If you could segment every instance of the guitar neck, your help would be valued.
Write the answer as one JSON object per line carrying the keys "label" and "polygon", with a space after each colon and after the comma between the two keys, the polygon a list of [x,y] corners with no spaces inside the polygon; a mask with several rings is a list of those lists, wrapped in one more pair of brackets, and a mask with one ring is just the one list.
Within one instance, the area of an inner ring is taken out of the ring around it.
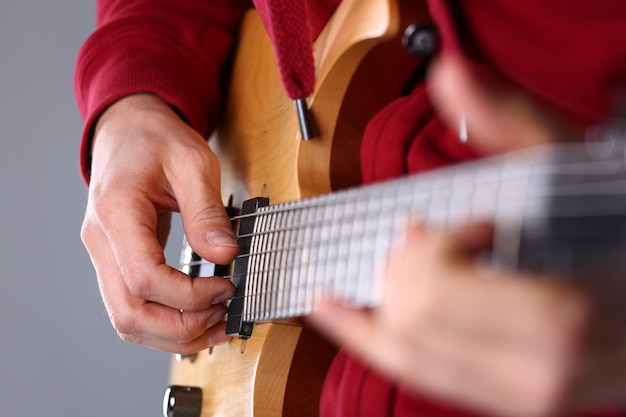
{"label": "guitar neck", "polygon": [[[243,251],[235,263],[232,279],[239,290],[229,309],[228,330],[230,334],[244,335],[254,322],[308,315],[322,298],[331,297],[354,307],[376,306],[382,294],[381,278],[388,254],[396,238],[410,221],[419,221],[436,228],[446,229],[472,221],[488,221],[494,224],[495,232],[491,257],[492,262],[514,268],[563,272],[580,269],[580,263],[602,248],[623,244],[622,228],[616,235],[616,225],[623,224],[626,211],[626,176],[622,159],[591,161],[584,147],[577,145],[562,145],[493,158],[387,182],[293,202],[262,207],[256,205],[240,216],[241,225],[239,238]],[[596,236],[598,227],[603,228],[602,237],[592,236],[592,248],[589,243],[590,233]]]}

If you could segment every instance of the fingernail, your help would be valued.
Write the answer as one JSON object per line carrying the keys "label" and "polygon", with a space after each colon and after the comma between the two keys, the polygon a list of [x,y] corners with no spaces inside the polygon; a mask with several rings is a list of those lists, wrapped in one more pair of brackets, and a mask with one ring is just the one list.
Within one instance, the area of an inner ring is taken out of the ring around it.
{"label": "fingernail", "polygon": [[229,291],[225,291],[214,299],[213,298],[212,304],[220,304],[230,299],[235,295],[233,292]]}
{"label": "fingernail", "polygon": [[239,247],[236,237],[232,234],[222,230],[214,230],[207,233],[205,237],[208,243],[212,245]]}
{"label": "fingernail", "polygon": [[208,337],[208,342],[211,347],[220,345],[225,343],[231,340],[231,337],[227,336],[224,331],[223,329],[219,329],[219,330],[211,332]]}
{"label": "fingernail", "polygon": [[209,319],[207,324],[207,328],[208,328],[214,325],[218,322],[222,320],[226,316],[227,310],[225,307],[223,310],[219,310],[212,314]]}

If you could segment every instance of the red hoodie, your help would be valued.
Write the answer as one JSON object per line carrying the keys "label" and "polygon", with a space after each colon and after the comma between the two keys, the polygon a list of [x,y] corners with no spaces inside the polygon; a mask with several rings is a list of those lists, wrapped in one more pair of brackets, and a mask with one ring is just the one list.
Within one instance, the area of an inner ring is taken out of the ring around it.
{"label": "red hoodie", "polygon": [[[626,85],[626,2],[617,0],[427,0],[441,37],[443,51],[462,54],[488,68],[502,78],[529,91],[555,112],[571,122],[584,126],[603,120],[610,114],[618,94]],[[97,30],[85,43],[78,57],[75,79],[77,100],[85,125],[81,148],[81,167],[86,180],[90,171],[89,141],[93,122],[106,107],[123,96],[138,92],[153,92],[175,107],[190,125],[207,137],[215,126],[221,99],[219,76],[233,41],[232,33],[249,1],[241,0],[212,2],[207,0],[98,0]],[[447,130],[432,109],[423,83],[418,83],[411,93],[392,102],[370,121],[363,140],[362,153],[363,179],[369,182],[424,170],[474,157],[474,153]],[[345,353],[340,353],[329,372],[322,399],[322,416],[464,416],[472,413],[441,404],[394,386]],[[306,65],[300,64],[310,58],[302,42],[310,44],[340,0],[306,0],[306,9],[296,0],[257,0],[257,5],[276,45],[279,58],[289,69],[284,80],[286,91],[297,95],[310,88]],[[284,23],[294,20],[287,13],[295,10],[304,13],[297,18],[308,23],[308,31]],[[297,39],[294,55],[293,45],[281,46],[281,41],[296,33],[306,40]]]}

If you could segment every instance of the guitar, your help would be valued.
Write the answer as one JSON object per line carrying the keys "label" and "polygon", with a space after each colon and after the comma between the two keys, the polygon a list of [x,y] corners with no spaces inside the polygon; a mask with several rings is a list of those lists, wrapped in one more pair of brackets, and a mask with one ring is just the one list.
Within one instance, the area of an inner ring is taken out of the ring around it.
{"label": "guitar", "polygon": [[[355,307],[375,307],[381,295],[381,283],[377,281],[395,234],[412,219],[419,219],[434,227],[447,228],[470,221],[486,219],[494,223],[496,232],[488,261],[503,267],[559,273],[608,289],[605,296],[609,306],[625,288],[619,275],[626,267],[626,257],[622,256],[626,242],[626,172],[623,147],[616,141],[610,153],[578,144],[551,146],[483,160],[366,187],[358,187],[358,140],[364,121],[386,101],[397,95],[420,61],[409,57],[395,40],[407,22],[427,19],[425,9],[400,13],[403,1],[344,1],[317,41],[318,83],[309,105],[321,136],[308,142],[299,141],[296,115],[281,88],[268,40],[263,38],[263,27],[253,14],[245,18],[241,39],[263,40],[261,44],[240,44],[224,122],[213,142],[223,163],[225,200],[238,206],[243,199],[258,195],[265,197],[246,201],[237,217],[242,252],[230,273],[238,291],[229,308],[227,331],[235,337],[230,343],[172,362],[171,381],[163,407],[174,416],[174,393],[188,416],[315,416],[322,381],[335,350],[294,319],[310,313],[321,298],[331,296]],[[397,84],[375,83],[380,89],[360,89],[359,83],[369,79],[368,69],[380,75],[381,58],[395,55],[408,62],[392,66]],[[200,259],[187,246],[183,256],[183,270],[194,276],[213,275],[212,265]],[[379,97],[364,106],[347,106],[362,93]],[[355,31],[342,32],[348,19],[366,23]],[[399,78],[397,68],[411,68]],[[249,61],[260,63],[251,72]],[[603,273],[599,279],[595,275],[600,265]]]}
{"label": "guitar", "polygon": [[[272,45],[257,14],[253,10],[245,16],[240,29],[237,52],[234,58],[224,116],[211,145],[221,157],[223,199],[237,206],[251,196],[268,195],[274,203],[294,201],[360,184],[359,147],[365,123],[383,106],[401,93],[416,70],[425,61],[407,53],[401,43],[402,31],[412,23],[430,21],[425,4],[408,0],[343,0],[315,42],[316,85],[308,104],[314,121],[315,137],[307,141],[301,141],[295,109],[285,94],[278,73]],[[187,358],[172,358],[170,383],[164,399],[164,415],[224,416],[317,416],[322,382],[336,349],[298,321],[282,320],[255,325],[252,334],[244,339],[235,338],[229,343]],[[183,270],[193,276],[214,274],[212,266],[198,260],[187,247],[183,255]]]}

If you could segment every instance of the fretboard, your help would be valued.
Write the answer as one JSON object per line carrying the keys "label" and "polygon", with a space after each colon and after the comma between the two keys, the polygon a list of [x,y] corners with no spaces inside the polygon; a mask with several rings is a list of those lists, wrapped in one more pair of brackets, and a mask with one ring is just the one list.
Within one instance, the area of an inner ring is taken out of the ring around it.
{"label": "fretboard", "polygon": [[566,257],[547,256],[529,250],[528,240],[561,241],[563,231],[551,231],[549,236],[544,232],[553,219],[623,217],[626,212],[626,177],[623,158],[595,160],[590,158],[584,147],[576,145],[563,145],[498,157],[290,203],[262,207],[250,214],[243,214],[240,220],[251,228],[239,237],[245,250],[236,261],[232,280],[239,288],[229,312],[229,331],[246,323],[308,315],[322,298],[331,297],[356,307],[375,306],[380,299],[383,289],[380,280],[389,252],[409,222],[419,221],[442,230],[473,221],[489,221],[495,225],[493,248],[490,254],[493,262],[509,267],[520,268],[520,253],[526,253],[525,266],[536,269],[568,267]]}

